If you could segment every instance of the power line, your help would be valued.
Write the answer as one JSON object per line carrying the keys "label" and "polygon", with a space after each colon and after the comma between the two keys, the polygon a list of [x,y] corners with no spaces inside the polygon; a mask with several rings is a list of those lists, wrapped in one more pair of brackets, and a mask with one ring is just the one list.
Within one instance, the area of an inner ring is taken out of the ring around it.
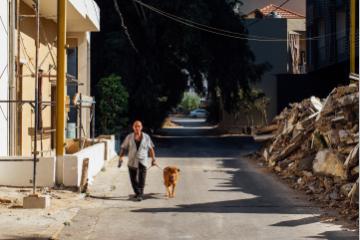
{"label": "power line", "polygon": [[[177,16],[173,14],[168,13],[161,10],[150,5],[144,3],[138,0],[132,0],[148,8],[149,9],[162,14],[167,15],[174,18],[187,22],[191,24],[197,25],[203,27],[213,30],[231,34],[242,36],[249,36],[248,34],[236,32],[231,31],[213,27],[202,24]],[[256,37],[263,38],[263,36],[250,35],[253,37]],[[270,36],[269,38],[271,38]]]}
{"label": "power line", "polygon": [[[227,30],[213,27],[198,23],[166,12],[156,8],[150,5],[146,4],[139,0],[132,0],[135,2],[158,14],[170,19],[174,21],[193,28],[203,31],[227,37],[239,39],[244,40],[264,42],[286,42],[289,40],[287,39],[275,38],[263,36],[251,35],[246,34],[242,33],[234,32]],[[340,33],[345,31],[338,31],[340,32],[331,33],[319,36],[308,38],[301,38],[300,41],[306,41],[315,40]],[[291,0],[287,0],[278,7],[285,5],[284,4]]]}
{"label": "power line", "polygon": [[276,41],[276,42],[281,41],[287,41],[287,38],[286,40],[282,39],[266,39],[256,38],[242,37],[243,33],[231,34],[225,32],[229,32],[226,30],[222,30],[223,32],[216,31],[210,29],[215,29],[211,27],[204,28],[199,26],[201,25],[197,24],[193,24],[189,19],[188,21],[190,22],[183,21],[171,16],[167,14],[152,8],[153,7],[149,7],[149,5],[145,4],[140,1],[136,0],[133,1],[135,1],[141,5],[142,5],[150,10],[170,19],[171,19],[176,22],[183,24],[196,29],[215,34],[227,37],[239,39],[244,40],[261,41],[265,42]]}
{"label": "power line", "polygon": [[121,21],[121,26],[123,29],[125,34],[128,39],[129,43],[136,53],[138,53],[138,50],[135,45],[129,33],[122,14],[118,4],[117,0],[113,0],[114,6],[117,13],[118,14]]}

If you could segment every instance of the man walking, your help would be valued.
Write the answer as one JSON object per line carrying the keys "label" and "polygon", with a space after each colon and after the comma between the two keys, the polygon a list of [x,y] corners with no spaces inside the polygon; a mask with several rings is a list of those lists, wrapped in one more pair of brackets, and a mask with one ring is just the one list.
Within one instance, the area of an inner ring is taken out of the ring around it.
{"label": "man walking", "polygon": [[[135,121],[133,124],[133,133],[129,134],[125,139],[121,147],[119,158],[119,163],[118,167],[121,167],[125,153],[128,151],[128,165],[130,178],[133,190],[134,190],[136,201],[143,201],[143,196],[146,176],[147,168],[151,166],[156,165],[155,158],[154,145],[149,135],[141,131],[143,127],[141,121]],[[149,160],[148,155],[150,155],[152,161]]]}

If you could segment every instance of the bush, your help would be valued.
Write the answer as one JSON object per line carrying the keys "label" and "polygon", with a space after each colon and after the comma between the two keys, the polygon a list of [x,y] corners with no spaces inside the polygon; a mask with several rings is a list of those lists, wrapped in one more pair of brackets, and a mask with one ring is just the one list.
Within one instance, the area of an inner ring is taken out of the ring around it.
{"label": "bush", "polygon": [[97,99],[97,117],[99,129],[102,134],[110,134],[119,133],[119,130],[127,125],[128,121],[127,114],[128,116],[128,101],[129,95],[127,91],[121,82],[121,77],[114,74],[107,77],[101,78],[97,85],[98,98]]}
{"label": "bush", "polygon": [[185,92],[182,100],[180,104],[180,107],[186,111],[190,111],[195,109],[198,108],[199,108],[201,100],[199,96],[195,93],[191,92]]}

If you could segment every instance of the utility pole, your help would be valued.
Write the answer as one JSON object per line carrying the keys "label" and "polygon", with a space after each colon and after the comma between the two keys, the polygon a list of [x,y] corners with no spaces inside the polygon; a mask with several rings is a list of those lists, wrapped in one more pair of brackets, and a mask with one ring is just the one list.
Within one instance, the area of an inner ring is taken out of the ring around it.
{"label": "utility pole", "polygon": [[[16,73],[15,62],[15,40],[16,10],[16,0],[10,0],[10,9],[9,14],[10,12],[9,25],[9,100],[16,100],[16,76],[15,71]],[[16,154],[16,141],[17,117],[16,119],[17,104],[9,103],[9,119],[12,119],[9,122],[9,138],[10,142],[9,147],[9,155],[11,156]]]}
{"label": "utility pole", "polygon": [[57,27],[57,71],[56,97],[56,156],[64,156],[64,151],[65,119],[65,85],[66,77],[65,73],[66,37],[66,8],[67,0],[58,0],[57,12],[58,16]]}
{"label": "utility pole", "polygon": [[356,69],[356,25],[356,6],[357,0],[350,0],[350,73],[355,73]]}
{"label": "utility pole", "polygon": [[34,94],[35,98],[34,109],[35,114],[34,139],[34,150],[33,155],[34,159],[33,168],[33,194],[37,193],[36,192],[36,168],[38,155],[37,144],[37,131],[39,128],[39,116],[38,112],[40,111],[38,101],[39,103],[38,79],[39,81],[39,59],[40,35],[39,37],[40,29],[40,0],[36,0],[34,4],[35,4],[36,18],[36,38],[35,43],[36,47],[35,58],[35,89]]}

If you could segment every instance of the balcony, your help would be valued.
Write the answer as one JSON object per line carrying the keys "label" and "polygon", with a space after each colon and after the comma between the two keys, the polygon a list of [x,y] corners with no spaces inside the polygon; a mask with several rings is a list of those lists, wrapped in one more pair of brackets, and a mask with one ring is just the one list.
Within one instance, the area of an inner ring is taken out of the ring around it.
{"label": "balcony", "polygon": [[[67,0],[67,32],[85,32],[89,31],[92,32],[100,30],[100,10],[94,0]],[[45,18],[50,19],[56,22],[57,20],[57,0],[41,0],[40,3],[40,15]],[[21,0],[31,8],[33,4],[33,0]]]}

